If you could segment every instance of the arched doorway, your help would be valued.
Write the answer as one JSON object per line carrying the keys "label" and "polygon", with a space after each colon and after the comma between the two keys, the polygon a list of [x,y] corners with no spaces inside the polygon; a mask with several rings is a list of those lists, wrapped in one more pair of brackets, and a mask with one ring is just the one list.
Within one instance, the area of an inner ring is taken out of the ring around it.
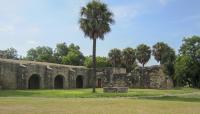
{"label": "arched doorway", "polygon": [[83,77],[81,76],[77,76],[76,81],[76,88],[83,88]]}
{"label": "arched doorway", "polygon": [[61,75],[59,75],[55,77],[54,82],[54,89],[63,89],[64,87],[63,83],[64,85],[64,77]]}
{"label": "arched doorway", "polygon": [[31,89],[39,89],[40,87],[40,76],[37,74],[33,74],[29,79],[28,84],[28,88]]}
{"label": "arched doorway", "polygon": [[101,88],[102,86],[102,80],[103,79],[99,78],[97,80],[97,88]]}

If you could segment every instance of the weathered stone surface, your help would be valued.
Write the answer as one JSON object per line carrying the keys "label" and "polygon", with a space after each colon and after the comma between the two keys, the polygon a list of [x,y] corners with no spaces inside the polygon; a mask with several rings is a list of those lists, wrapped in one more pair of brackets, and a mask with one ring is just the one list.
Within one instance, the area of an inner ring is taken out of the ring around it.
{"label": "weathered stone surface", "polygon": [[[38,86],[42,89],[52,89],[57,88],[55,83],[62,83],[63,89],[67,89],[80,87],[87,88],[92,87],[92,69],[89,69],[83,66],[76,66],[64,65],[49,63],[29,61],[14,60],[4,59],[0,59],[0,88],[5,89],[27,89],[31,86],[35,86],[34,87]],[[112,83],[114,87],[119,87],[142,88],[172,88],[173,86],[172,79],[171,81],[170,77],[165,75],[162,70],[159,66],[153,66],[151,67],[145,67],[144,72],[144,76],[141,75],[141,68],[137,68],[131,73],[127,74],[124,69],[120,68],[101,68],[97,69],[97,73],[96,82],[97,87],[108,87]],[[60,82],[56,82],[55,78],[59,76],[62,77]],[[31,85],[32,81],[33,82],[39,85]]]}
{"label": "weathered stone surface", "polygon": [[155,66],[145,67],[144,70],[144,76],[142,76],[142,68],[140,67],[134,70],[132,73],[133,78],[130,80],[132,80],[131,87],[135,87],[150,88],[160,88],[158,89],[164,88],[162,89],[167,88],[165,89],[173,88],[173,82],[171,78],[172,77],[170,77],[165,74],[164,73],[161,67],[157,65],[153,65]]}
{"label": "weathered stone surface", "polygon": [[128,87],[104,87],[103,90],[103,92],[108,93],[127,93],[128,91]]}
{"label": "weathered stone surface", "polygon": [[11,60],[5,59],[0,59],[0,84],[2,87],[2,89],[28,89],[29,87],[29,79],[34,75],[38,75],[39,77],[39,88],[44,89],[54,89],[54,82],[56,77],[60,75],[61,76],[63,77],[63,89],[74,88],[76,88],[76,80],[77,76],[82,76],[83,78],[83,87],[89,87],[89,85],[87,81],[88,79],[88,69],[82,66],[59,65],[57,64],[47,63],[28,61]]}

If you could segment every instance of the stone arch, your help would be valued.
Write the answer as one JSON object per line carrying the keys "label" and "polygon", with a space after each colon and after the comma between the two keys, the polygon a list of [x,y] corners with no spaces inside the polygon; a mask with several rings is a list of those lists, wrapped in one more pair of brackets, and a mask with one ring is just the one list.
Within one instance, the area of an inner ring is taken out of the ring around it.
{"label": "stone arch", "polygon": [[76,77],[76,88],[83,88],[83,76],[80,75]]}
{"label": "stone arch", "polygon": [[54,79],[54,89],[63,89],[64,87],[64,76],[60,75],[57,75]]}
{"label": "stone arch", "polygon": [[28,81],[28,89],[40,89],[40,82],[41,80],[40,75],[36,74],[35,74],[31,75],[31,76]]}

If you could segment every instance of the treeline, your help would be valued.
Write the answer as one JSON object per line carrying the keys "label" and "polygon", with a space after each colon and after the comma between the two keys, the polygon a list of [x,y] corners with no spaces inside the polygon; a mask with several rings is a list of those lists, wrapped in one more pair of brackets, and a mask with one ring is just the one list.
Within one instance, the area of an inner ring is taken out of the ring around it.
{"label": "treeline", "polygon": [[[149,61],[151,57],[154,57],[156,61],[160,63],[161,67],[167,75],[168,75],[173,79],[175,86],[187,86],[191,87],[200,88],[200,36],[191,36],[193,37],[184,38],[178,54],[176,56],[174,49],[167,44],[163,42],[159,42],[151,47],[145,44],[138,45],[135,49],[128,47],[122,50],[115,48],[110,50],[107,57],[103,57],[97,56],[96,61],[97,67],[121,67],[126,68],[127,72],[131,72],[134,68],[138,66],[139,62],[142,66],[142,70],[145,65]],[[35,61],[44,62],[48,62],[60,64],[73,65],[83,65],[89,68],[93,67],[92,66],[92,56],[84,56],[80,49],[79,45],[72,44],[68,45],[64,43],[57,44],[55,49],[45,46],[41,46],[28,50],[26,57],[18,57],[17,50],[13,48],[10,48],[6,50],[0,50],[0,57],[10,59],[18,59]],[[143,71],[142,74],[143,76]]]}
{"label": "treeline", "polygon": [[60,43],[58,44],[57,44],[55,49],[53,50],[52,48],[45,46],[41,46],[28,50],[26,57],[23,59],[27,60],[43,62],[48,62],[60,64],[75,65],[83,65],[84,59],[85,58],[81,51],[80,52],[80,47],[78,45],[70,44],[68,47],[66,43]]}

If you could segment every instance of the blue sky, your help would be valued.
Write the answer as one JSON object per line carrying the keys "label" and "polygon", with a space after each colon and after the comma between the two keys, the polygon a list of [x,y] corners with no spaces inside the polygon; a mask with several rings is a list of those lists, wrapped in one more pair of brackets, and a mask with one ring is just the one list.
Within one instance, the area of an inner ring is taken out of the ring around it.
{"label": "blue sky", "polygon": [[[107,56],[108,51],[113,48],[118,48],[122,49],[129,46],[135,48],[138,44],[144,43],[151,46],[157,42],[162,41],[167,43],[176,50],[178,50],[182,42],[183,37],[187,37],[193,35],[200,35],[200,0],[101,0],[106,3],[107,3],[110,9],[115,14],[114,18],[116,22],[112,27],[112,31],[106,35],[104,41],[98,40],[97,45],[97,55],[102,56]],[[25,55],[27,50],[39,46],[48,46],[55,48],[56,43],[66,42],[67,44],[74,43],[80,46],[82,52],[86,55],[91,55],[92,51],[92,41],[85,37],[79,27],[78,21],[80,8],[86,4],[89,0],[0,0],[0,49],[7,49],[5,48],[13,47],[17,49],[20,55]],[[155,60],[152,58],[148,65],[156,64]]]}

